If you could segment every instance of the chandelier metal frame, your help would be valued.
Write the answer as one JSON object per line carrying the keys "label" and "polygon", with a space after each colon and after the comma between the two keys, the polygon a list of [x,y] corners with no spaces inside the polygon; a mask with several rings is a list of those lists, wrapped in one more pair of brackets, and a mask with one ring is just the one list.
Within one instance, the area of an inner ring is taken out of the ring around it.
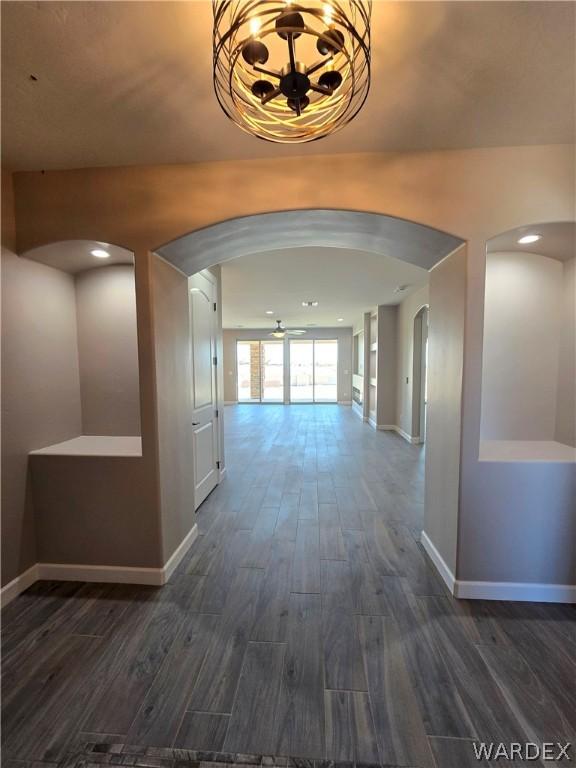
{"label": "chandelier metal frame", "polygon": [[[213,73],[216,96],[225,114],[243,130],[265,140],[281,143],[302,143],[320,139],[342,128],[356,116],[366,100],[370,85],[370,32],[371,0],[305,0],[301,2],[286,0],[213,0],[214,20],[213,45]],[[303,61],[298,57],[304,40],[307,44],[308,59],[314,42],[314,60]],[[285,44],[285,62],[278,61],[279,37]],[[269,61],[271,47],[276,61]]]}

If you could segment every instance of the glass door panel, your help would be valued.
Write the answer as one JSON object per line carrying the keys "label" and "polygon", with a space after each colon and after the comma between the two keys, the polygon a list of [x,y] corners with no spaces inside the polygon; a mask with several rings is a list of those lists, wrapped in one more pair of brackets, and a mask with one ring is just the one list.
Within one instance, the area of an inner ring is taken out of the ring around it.
{"label": "glass door panel", "polygon": [[314,366],[314,342],[311,340],[290,340],[290,402],[313,402],[314,396],[313,388]]}
{"label": "glass door panel", "polygon": [[314,340],[314,402],[337,402],[337,376],[338,344],[337,340]]}
{"label": "glass door panel", "polygon": [[262,401],[271,402],[283,402],[284,396],[283,376],[284,368],[283,362],[284,352],[284,346],[283,341],[261,341],[262,397]]}
{"label": "glass door panel", "polygon": [[261,397],[261,376],[260,353],[260,341],[237,341],[237,393],[239,402],[259,402]]}

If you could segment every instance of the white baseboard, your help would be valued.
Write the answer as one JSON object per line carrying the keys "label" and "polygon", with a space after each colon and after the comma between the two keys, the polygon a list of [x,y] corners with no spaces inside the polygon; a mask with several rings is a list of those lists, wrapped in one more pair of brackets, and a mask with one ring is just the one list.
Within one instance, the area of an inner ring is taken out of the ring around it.
{"label": "white baseboard", "polygon": [[0,591],[0,607],[4,607],[20,594],[27,589],[38,580],[38,566],[35,564],[4,586]]}
{"label": "white baseboard", "polygon": [[2,608],[38,580],[73,581],[137,584],[159,586],[165,585],[198,535],[198,528],[195,524],[162,568],[131,567],[100,565],[44,563],[37,563],[0,590]]}
{"label": "white baseboard", "polygon": [[232,400],[234,401],[224,401],[224,405],[234,405],[238,404],[238,401],[236,400]]}
{"label": "white baseboard", "polygon": [[376,427],[377,430],[382,431],[397,431],[397,427],[395,425],[379,424]]}
{"label": "white baseboard", "polygon": [[364,420],[364,417],[363,406],[355,402],[352,402],[352,411],[360,418]]}
{"label": "white baseboard", "polygon": [[410,435],[398,426],[395,426],[395,431],[405,440],[411,444],[420,444],[424,441],[419,437],[414,437]]}
{"label": "white baseboard", "polygon": [[451,594],[455,594],[454,592],[456,580],[451,570],[425,531],[422,531],[420,540],[424,549],[432,561],[438,572],[448,588]]}
{"label": "white baseboard", "polygon": [[225,477],[227,473],[227,468],[226,466],[220,469],[219,470],[219,476],[218,481],[220,484]]}
{"label": "white baseboard", "polygon": [[449,590],[458,599],[537,602],[576,604],[576,585],[529,583],[499,582],[457,580],[448,566],[426,533],[422,532],[420,542],[432,561]]}
{"label": "white baseboard", "polygon": [[100,565],[45,563],[44,563],[37,563],[38,580],[75,581],[138,584],[160,586],[164,583],[163,576],[164,568],[131,567]]}
{"label": "white baseboard", "polygon": [[350,406],[352,405],[352,401],[350,400],[342,400],[337,402],[338,405]]}
{"label": "white baseboard", "polygon": [[377,425],[375,421],[369,416],[367,419],[367,422],[372,428],[376,430],[377,429]]}
{"label": "white baseboard", "polygon": [[461,599],[511,601],[557,603],[576,604],[576,585],[531,583],[470,581],[456,581],[454,596]]}
{"label": "white baseboard", "polygon": [[167,583],[188,550],[198,536],[198,527],[196,523],[194,524],[188,533],[180,544],[176,549],[160,571],[161,571],[162,579],[161,584]]}

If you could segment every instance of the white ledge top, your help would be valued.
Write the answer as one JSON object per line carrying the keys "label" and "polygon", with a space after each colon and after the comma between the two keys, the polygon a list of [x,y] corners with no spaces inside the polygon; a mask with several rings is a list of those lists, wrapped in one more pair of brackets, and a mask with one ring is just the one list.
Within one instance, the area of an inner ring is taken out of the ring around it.
{"label": "white ledge top", "polygon": [[135,457],[142,456],[142,442],[140,436],[95,436],[83,435],[75,438],[39,449],[31,451],[29,455],[57,456],[112,457]]}
{"label": "white ledge top", "polygon": [[496,462],[531,462],[564,463],[576,462],[576,448],[554,441],[521,441],[499,440],[485,440],[480,442],[479,461]]}

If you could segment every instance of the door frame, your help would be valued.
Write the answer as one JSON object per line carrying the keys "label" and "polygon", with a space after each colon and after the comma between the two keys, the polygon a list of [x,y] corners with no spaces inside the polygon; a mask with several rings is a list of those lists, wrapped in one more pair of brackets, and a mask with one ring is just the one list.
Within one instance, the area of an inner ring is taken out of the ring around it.
{"label": "door frame", "polygon": [[424,443],[426,439],[426,402],[425,397],[427,372],[426,343],[428,335],[429,315],[429,307],[426,303],[418,309],[414,316],[413,327],[413,362],[412,385],[412,412],[411,435],[415,443]]}
{"label": "door frame", "polygon": [[[219,372],[222,362],[219,358],[219,336],[221,332],[219,320],[220,295],[218,278],[208,268],[199,271],[189,276],[187,282],[188,298],[189,340],[190,368],[190,386],[191,412],[194,412],[193,391],[194,384],[193,311],[193,292],[190,283],[199,274],[212,284],[213,292],[213,297],[207,297],[205,293],[194,286],[195,290],[202,293],[213,305],[211,328],[211,349],[212,365],[211,369],[213,393],[213,402],[215,426],[214,433],[214,450],[216,465],[216,485],[220,484],[223,478],[224,472],[222,454],[222,423],[223,413],[219,380]],[[207,494],[202,501],[198,502],[196,492],[197,485],[196,470],[196,449],[194,446],[193,467],[194,509],[195,515],[199,508],[212,491]]]}

